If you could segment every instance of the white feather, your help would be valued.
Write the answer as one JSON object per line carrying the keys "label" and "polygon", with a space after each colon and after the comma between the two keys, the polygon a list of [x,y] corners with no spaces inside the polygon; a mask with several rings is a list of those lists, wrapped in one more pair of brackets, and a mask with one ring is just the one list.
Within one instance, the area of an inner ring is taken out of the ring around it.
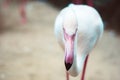
{"label": "white feather", "polygon": [[[67,31],[67,33],[71,35],[73,32],[74,34],[76,27],[78,30],[76,34],[75,41],[75,46],[74,44],[75,52],[74,61],[72,66],[68,72],[73,76],[77,76],[81,71],[83,67],[84,62],[86,57],[94,47],[98,40],[102,35],[103,31],[103,23],[101,18],[98,12],[93,8],[89,6],[85,5],[78,5],[70,4],[69,6],[63,9],[57,17],[55,23],[55,34],[60,44],[63,48],[64,50],[64,44],[63,27],[65,27]],[[65,22],[68,21],[67,23]],[[70,20],[67,20],[68,19]],[[70,26],[67,26],[68,25]]]}

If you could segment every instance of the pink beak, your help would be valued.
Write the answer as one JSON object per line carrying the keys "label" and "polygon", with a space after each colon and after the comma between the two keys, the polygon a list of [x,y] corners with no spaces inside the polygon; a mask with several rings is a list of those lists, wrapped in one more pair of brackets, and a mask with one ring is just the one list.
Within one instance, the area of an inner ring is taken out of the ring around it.
{"label": "pink beak", "polygon": [[68,35],[65,31],[64,29],[64,33],[65,43],[65,66],[67,71],[70,69],[73,63],[74,57],[74,39],[75,35],[74,34],[72,35]]}
{"label": "pink beak", "polygon": [[67,42],[66,40],[65,47],[65,65],[67,70],[69,70],[73,63],[74,57],[74,47],[73,40],[68,40]]}

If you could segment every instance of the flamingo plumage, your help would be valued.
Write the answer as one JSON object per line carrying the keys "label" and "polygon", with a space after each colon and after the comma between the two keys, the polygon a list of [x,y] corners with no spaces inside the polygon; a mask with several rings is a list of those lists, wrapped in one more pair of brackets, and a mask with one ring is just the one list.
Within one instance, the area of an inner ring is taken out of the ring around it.
{"label": "flamingo plumage", "polygon": [[64,8],[57,17],[55,23],[55,34],[59,43],[63,49],[65,53],[65,56],[64,61],[67,73],[67,80],[69,80],[69,74],[74,77],[79,75],[79,73],[83,71],[82,77],[81,80],[84,80],[84,77],[86,65],[88,57],[89,54],[102,35],[103,33],[104,27],[103,22],[98,12],[92,7],[85,5],[80,5],[70,4],[70,5]]}

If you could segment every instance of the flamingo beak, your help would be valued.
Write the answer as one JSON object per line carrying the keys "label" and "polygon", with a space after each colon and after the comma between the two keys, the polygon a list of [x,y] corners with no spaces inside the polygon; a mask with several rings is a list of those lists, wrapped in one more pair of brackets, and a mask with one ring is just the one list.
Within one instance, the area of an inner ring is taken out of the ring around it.
{"label": "flamingo beak", "polygon": [[67,71],[70,69],[73,63],[74,57],[74,52],[73,45],[73,41],[70,40],[66,42],[65,47],[65,66]]}
{"label": "flamingo beak", "polygon": [[70,69],[73,63],[74,57],[74,42],[75,34],[71,35],[69,35],[64,31],[65,45],[65,66],[67,71]]}

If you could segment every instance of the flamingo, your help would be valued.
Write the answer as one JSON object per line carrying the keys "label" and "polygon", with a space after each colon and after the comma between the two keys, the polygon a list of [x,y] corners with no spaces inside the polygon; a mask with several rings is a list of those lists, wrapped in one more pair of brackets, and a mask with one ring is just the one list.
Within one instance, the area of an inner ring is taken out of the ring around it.
{"label": "flamingo", "polygon": [[25,8],[26,3],[27,5],[27,0],[22,0],[22,2],[20,6],[20,10],[21,20],[22,24],[25,24],[27,21],[26,13]]}
{"label": "flamingo", "polygon": [[[26,14],[25,5],[26,5],[28,0],[21,0],[20,8],[19,8],[21,19],[21,23],[24,24],[27,22]],[[3,7],[5,8],[9,8],[8,7],[12,1],[13,0],[5,0],[3,3]]]}
{"label": "flamingo", "polygon": [[93,0],[73,0],[71,1],[75,4],[86,4],[90,6],[93,6]]}
{"label": "flamingo", "polygon": [[[97,10],[92,7],[86,5],[82,5],[70,4],[70,5],[66,7],[63,9],[62,10],[57,17],[55,23],[55,30],[54,28],[56,39],[57,37],[58,42],[64,51],[65,55],[64,60],[66,71],[66,79],[69,80],[69,75],[73,76],[74,77],[78,76],[81,71],[82,73],[82,75],[81,80],[84,80],[84,78],[86,67],[87,62],[89,55],[89,54],[95,46],[98,41],[102,35],[104,30],[104,27],[103,22],[101,17],[97,11]],[[83,73],[82,71],[83,69]]]}

